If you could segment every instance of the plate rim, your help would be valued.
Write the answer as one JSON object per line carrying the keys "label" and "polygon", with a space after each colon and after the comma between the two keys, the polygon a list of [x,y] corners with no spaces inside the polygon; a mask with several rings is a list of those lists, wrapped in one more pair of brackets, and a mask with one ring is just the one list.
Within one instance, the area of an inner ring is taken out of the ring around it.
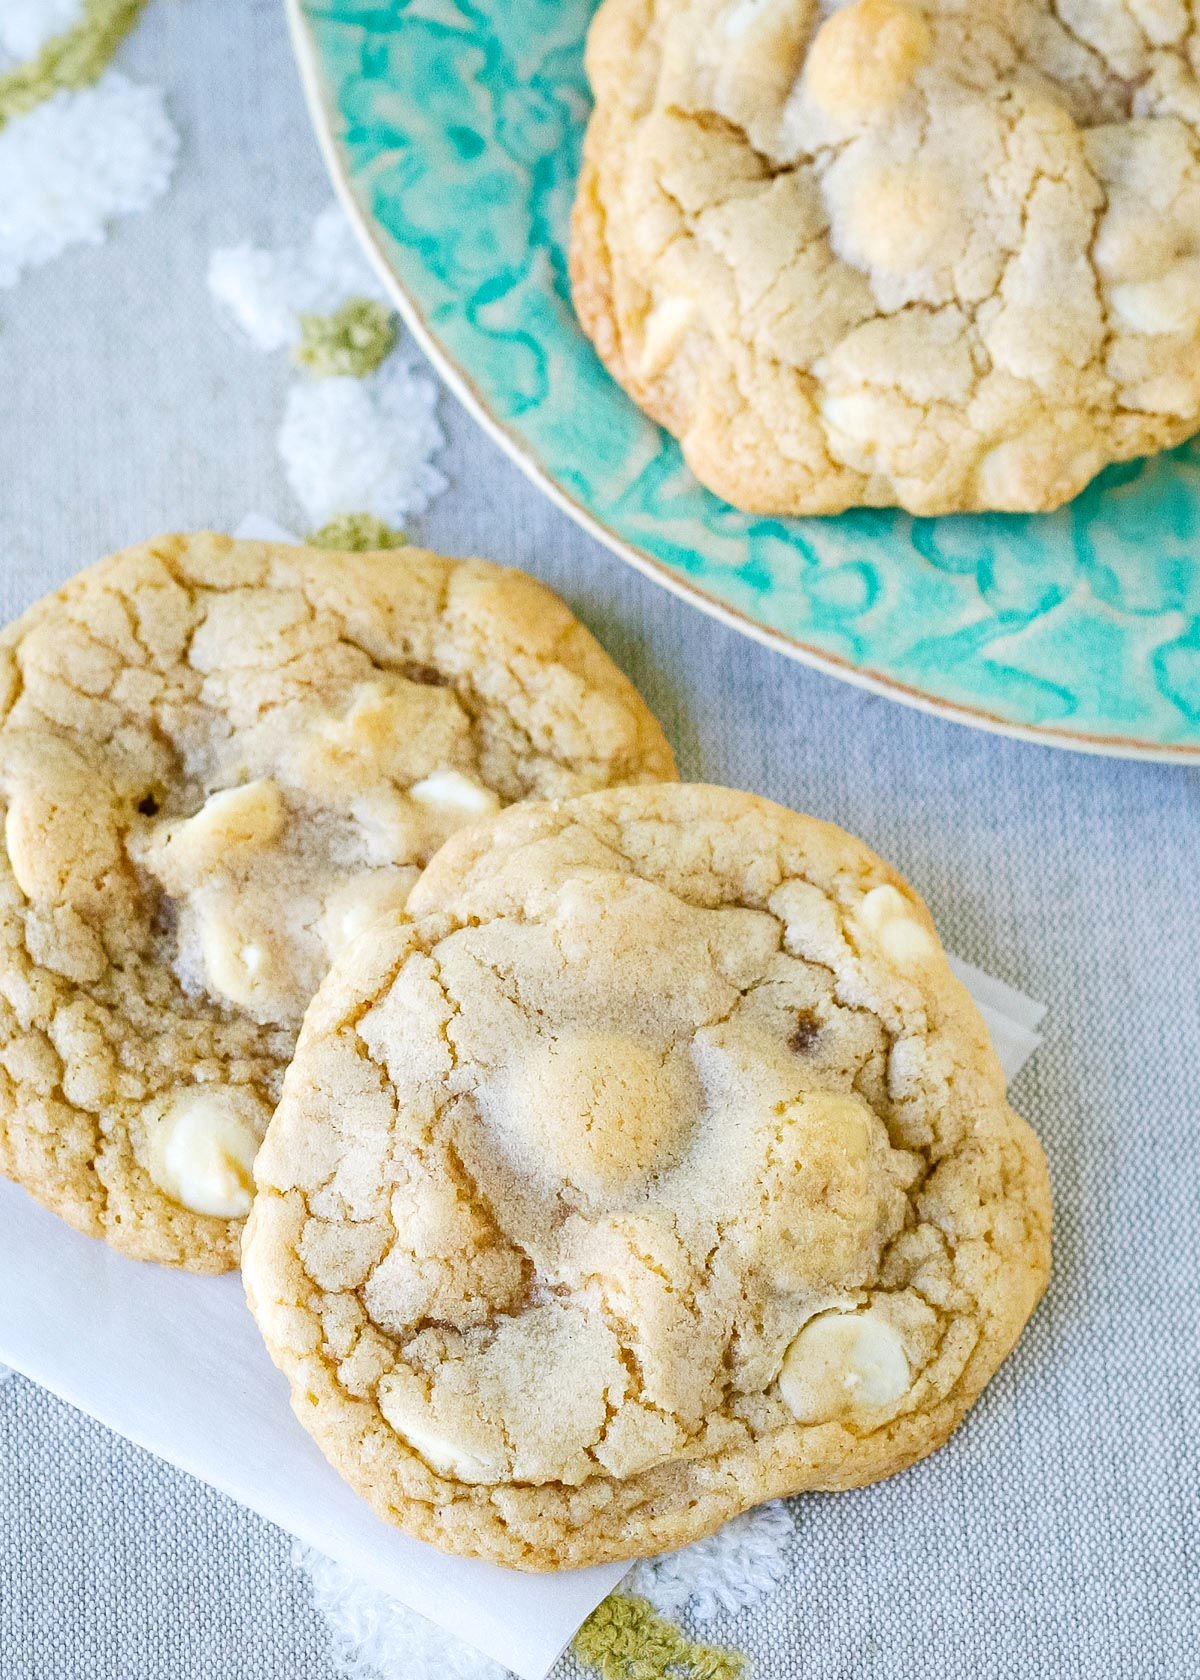
{"label": "plate rim", "polygon": [[1070,732],[1051,725],[1018,724],[981,708],[933,696],[884,673],[859,666],[755,620],[679,574],[656,557],[623,538],[555,481],[524,440],[495,415],[468,372],[451,356],[389,260],[376,227],[355,191],[334,132],[334,122],[324,85],[320,56],[306,11],[306,0],[283,0],[290,37],[310,122],[334,190],[373,268],[414,338],[460,404],[538,490],[593,538],[648,579],[733,630],[782,655],[834,679],[947,722],[1035,745],[1108,758],[1197,766],[1200,762],[1200,745],[1168,744],[1129,737]]}

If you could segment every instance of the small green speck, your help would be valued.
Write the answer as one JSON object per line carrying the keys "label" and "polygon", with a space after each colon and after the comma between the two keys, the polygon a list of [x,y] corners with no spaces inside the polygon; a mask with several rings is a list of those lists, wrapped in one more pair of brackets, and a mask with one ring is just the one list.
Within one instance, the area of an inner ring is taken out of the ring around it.
{"label": "small green speck", "polygon": [[396,341],[396,327],[393,314],[383,303],[363,297],[350,300],[330,315],[303,314],[300,318],[301,338],[294,351],[294,360],[319,377],[364,377],[375,370],[393,349]]}
{"label": "small green speck", "polygon": [[737,1680],[745,1668],[745,1658],[738,1652],[694,1643],[676,1626],[659,1615],[645,1598],[615,1593],[602,1602],[578,1631],[572,1647],[580,1662],[599,1671],[603,1680]]}
{"label": "small green speck", "polygon": [[308,539],[309,546],[343,552],[370,552],[402,547],[408,540],[405,534],[366,512],[338,515],[310,535]]}
{"label": "small green speck", "polygon": [[0,127],[61,91],[80,89],[98,81],[144,6],[147,0],[85,0],[82,14],[75,25],[48,40],[34,58],[0,75]]}

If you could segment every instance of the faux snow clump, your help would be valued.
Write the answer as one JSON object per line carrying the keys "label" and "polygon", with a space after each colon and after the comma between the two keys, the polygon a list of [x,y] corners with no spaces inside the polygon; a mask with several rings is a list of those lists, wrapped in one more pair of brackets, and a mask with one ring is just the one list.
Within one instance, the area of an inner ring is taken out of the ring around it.
{"label": "faux snow clump", "polygon": [[721,1612],[734,1613],[769,1595],[786,1575],[795,1528],[793,1513],[783,1501],[757,1507],[724,1524],[716,1533],[675,1552],[638,1563],[620,1589],[645,1597],[667,1617],[685,1611],[702,1624]]}
{"label": "faux snow clump", "polygon": [[0,0],[0,52],[19,62],[32,59],[51,38],[70,29],[79,22],[84,10],[83,0]]}
{"label": "faux snow clump", "polygon": [[446,441],[436,415],[438,391],[433,381],[414,367],[403,345],[397,350],[395,321],[385,292],[374,275],[343,210],[335,203],[318,217],[306,242],[271,250],[245,243],[213,252],[207,280],[216,305],[261,352],[288,350],[303,371],[290,387],[277,445],[291,488],[315,528],[351,518],[398,528],[423,511],[448,484],[431,460]]}
{"label": "faux snow clump", "polygon": [[[507,1673],[498,1663],[469,1648],[313,1549],[295,1544],[292,1561],[309,1577],[314,1605],[329,1625],[338,1670],[348,1680],[507,1680]],[[686,1613],[701,1624],[721,1612],[735,1613],[769,1595],[786,1576],[795,1532],[794,1517],[785,1502],[759,1507],[726,1524],[713,1535],[678,1551],[638,1563],[616,1590],[645,1598],[664,1616]]]}
{"label": "faux snow clump", "polygon": [[272,352],[298,343],[301,314],[332,314],[354,296],[384,300],[384,292],[360,248],[347,217],[338,204],[333,204],[317,218],[307,244],[271,251],[247,243],[214,251],[209,263],[208,284],[216,302],[260,351]]}
{"label": "faux snow clump", "polygon": [[109,71],[92,87],[76,92],[60,92],[0,128],[0,289],[14,286],[24,271],[52,260],[72,245],[101,243],[109,222],[147,209],[164,193],[170,181],[178,151],[178,136],[168,117],[161,90],[132,83],[118,72]]}
{"label": "faux snow clump", "polygon": [[423,511],[448,482],[431,461],[446,441],[436,415],[437,391],[432,380],[414,369],[402,355],[393,355],[367,378],[308,379],[295,383],[289,393],[279,440],[279,451],[290,485],[314,525],[322,525],[343,513],[364,513],[395,527]]}
{"label": "faux snow clump", "polygon": [[293,1561],[309,1578],[314,1606],[329,1626],[335,1665],[345,1680],[509,1680],[507,1671],[498,1663],[467,1646],[422,1617],[365,1583],[325,1556],[298,1543],[293,1547]]}

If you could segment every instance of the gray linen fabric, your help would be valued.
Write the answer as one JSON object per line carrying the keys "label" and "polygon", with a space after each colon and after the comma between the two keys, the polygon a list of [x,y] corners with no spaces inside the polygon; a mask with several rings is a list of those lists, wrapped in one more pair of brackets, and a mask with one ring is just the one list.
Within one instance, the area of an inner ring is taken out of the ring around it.
{"label": "gray linen fabric", "polygon": [[[746,787],[839,821],[872,841],[925,892],[953,949],[1051,1005],[1046,1043],[1014,1091],[1050,1151],[1058,1207],[1055,1284],[1023,1345],[948,1449],[901,1478],[863,1493],[803,1501],[794,1581],[768,1604],[705,1630],[753,1654],[760,1676],[814,1680],[1191,1680],[1200,1665],[1200,1258],[1200,901],[1200,787],[1192,771],[1077,757],[964,731],[836,683],[755,646],[639,578],[554,511],[446,397],[453,484],[419,533],[432,545],[525,565],[560,588],[641,686],[677,745],[685,774]],[[301,237],[329,195],[296,89],[278,0],[155,0],[122,66],[166,86],[185,145],[173,192],[153,213],[123,225],[103,250],[74,251],[0,299],[0,612],[5,617],[100,553],[161,529],[207,523],[230,529],[250,509],[299,522],[273,454],[287,364],[244,348],[213,315],[203,280],[209,249],[248,237],[269,245]],[[0,1388],[0,1680],[330,1680],[329,1645],[276,1531],[16,1379]]]}

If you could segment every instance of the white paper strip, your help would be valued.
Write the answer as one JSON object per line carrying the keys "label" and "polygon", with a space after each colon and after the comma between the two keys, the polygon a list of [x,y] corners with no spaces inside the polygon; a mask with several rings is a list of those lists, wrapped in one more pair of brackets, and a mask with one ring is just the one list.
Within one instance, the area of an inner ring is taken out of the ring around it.
{"label": "white paper strip", "polygon": [[950,953],[949,964],[954,972],[971,993],[989,1030],[1007,1080],[1011,1083],[1043,1041],[1037,1029],[1046,1015],[1046,1005],[1037,1002],[1007,984]]}
{"label": "white paper strip", "polygon": [[296,546],[300,540],[293,534],[269,518],[259,514],[249,514],[241,523],[233,533],[234,537],[243,540],[254,540],[283,543]]}
{"label": "white paper strip", "polygon": [[[206,1279],[130,1261],[73,1232],[13,1185],[0,1182],[0,1359],[114,1430],[248,1506],[425,1617],[504,1664],[524,1680],[542,1680],[590,1611],[627,1572],[624,1564],[547,1576],[526,1575],[440,1554],[380,1522],[327,1465],[291,1413],[285,1383],[265,1353],[235,1277]],[[979,1002],[1010,1080],[1036,1048],[1044,1006],[954,957],[951,964]],[[271,521],[255,516],[240,527],[237,535],[277,541],[295,540]]]}

